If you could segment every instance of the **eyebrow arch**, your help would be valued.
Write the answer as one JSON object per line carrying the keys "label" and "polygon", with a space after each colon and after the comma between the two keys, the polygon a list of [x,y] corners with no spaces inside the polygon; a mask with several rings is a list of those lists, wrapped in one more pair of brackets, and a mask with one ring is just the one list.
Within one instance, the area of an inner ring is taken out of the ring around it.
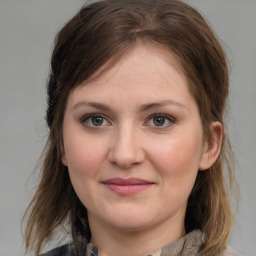
{"label": "eyebrow arch", "polygon": [[142,112],[144,112],[152,108],[160,107],[168,105],[173,105],[183,108],[187,110],[187,107],[183,104],[174,100],[164,100],[160,102],[155,102],[147,104],[144,104],[139,107],[139,111]]}
{"label": "eyebrow arch", "polygon": [[72,109],[75,109],[73,110],[77,109],[82,106],[90,106],[100,110],[107,111],[111,111],[111,108],[110,107],[106,105],[101,103],[93,102],[81,101],[74,105]]}
{"label": "eyebrow arch", "polygon": [[[160,102],[155,102],[141,105],[138,109],[140,113],[141,112],[144,112],[152,108],[160,107],[168,105],[174,105],[183,108],[187,110],[187,108],[185,105],[174,100],[164,100]],[[90,106],[103,111],[112,111],[112,109],[107,105],[101,103],[93,102],[81,101],[74,105],[72,109],[77,109],[82,106]]]}

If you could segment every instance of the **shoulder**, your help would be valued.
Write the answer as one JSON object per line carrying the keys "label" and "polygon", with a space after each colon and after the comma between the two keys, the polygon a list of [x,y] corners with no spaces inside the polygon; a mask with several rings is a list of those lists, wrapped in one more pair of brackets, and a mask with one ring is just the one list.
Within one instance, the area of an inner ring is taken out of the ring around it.
{"label": "shoulder", "polygon": [[63,245],[53,249],[48,252],[38,255],[40,256],[77,256],[77,254],[75,250],[74,245],[72,243],[68,243],[68,244]]}
{"label": "shoulder", "polygon": [[231,247],[228,247],[223,253],[221,256],[242,256],[240,255],[234,251]]}

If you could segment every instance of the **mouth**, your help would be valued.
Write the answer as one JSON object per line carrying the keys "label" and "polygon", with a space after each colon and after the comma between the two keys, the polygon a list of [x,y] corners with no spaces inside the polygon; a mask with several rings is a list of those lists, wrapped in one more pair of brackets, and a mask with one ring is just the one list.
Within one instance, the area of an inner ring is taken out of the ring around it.
{"label": "mouth", "polygon": [[150,181],[137,178],[126,178],[128,179],[120,178],[111,178],[113,179],[109,179],[102,182],[108,189],[117,194],[122,195],[133,195],[141,192],[149,188],[156,183]]}

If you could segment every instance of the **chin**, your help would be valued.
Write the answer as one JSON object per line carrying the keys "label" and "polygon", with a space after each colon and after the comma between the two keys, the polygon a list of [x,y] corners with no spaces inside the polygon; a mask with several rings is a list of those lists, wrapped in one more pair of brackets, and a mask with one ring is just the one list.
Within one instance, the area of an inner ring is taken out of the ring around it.
{"label": "chin", "polygon": [[132,232],[139,232],[145,230],[147,230],[152,225],[153,225],[150,221],[150,223],[144,220],[135,220],[127,219],[123,221],[122,220],[114,223],[113,222],[113,226],[116,226],[114,227],[123,230],[121,231]]}
{"label": "chin", "polygon": [[127,212],[129,211],[116,212],[113,219],[113,217],[107,220],[104,220],[108,222],[112,224],[111,225],[128,232],[136,232],[145,230],[149,228],[155,224],[156,217],[152,216],[147,216],[145,212],[138,212],[129,210],[131,211]]}

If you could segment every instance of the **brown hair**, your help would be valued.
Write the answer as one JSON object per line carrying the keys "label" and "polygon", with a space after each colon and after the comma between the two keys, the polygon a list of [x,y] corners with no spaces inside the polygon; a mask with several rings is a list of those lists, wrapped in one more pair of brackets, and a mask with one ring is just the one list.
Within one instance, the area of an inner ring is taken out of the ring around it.
{"label": "brown hair", "polygon": [[[50,240],[55,230],[68,220],[72,226],[78,216],[86,219],[86,210],[74,192],[66,167],[62,165],[62,127],[64,111],[69,93],[79,84],[85,80],[90,79],[100,67],[105,67],[102,73],[111,67],[141,40],[161,46],[176,56],[181,65],[189,83],[189,88],[198,105],[203,125],[205,138],[209,137],[209,129],[211,122],[218,121],[223,124],[224,132],[222,149],[219,157],[212,167],[203,172],[199,172],[194,187],[188,200],[185,224],[187,232],[195,228],[200,228],[204,233],[204,243],[201,252],[205,255],[216,255],[224,249],[230,234],[233,221],[233,216],[230,203],[230,189],[235,183],[230,157],[231,149],[228,138],[225,132],[225,124],[223,118],[229,87],[228,69],[225,55],[215,35],[204,19],[197,11],[181,1],[177,0],[102,0],[84,6],[60,31],[57,35],[51,61],[51,71],[48,82],[48,100],[47,121],[50,131],[46,147],[44,151],[40,184],[27,210],[29,217],[26,232],[26,246],[38,253],[46,242]],[[87,226],[88,237],[90,234],[89,226]],[[227,169],[227,177],[223,174]]]}

